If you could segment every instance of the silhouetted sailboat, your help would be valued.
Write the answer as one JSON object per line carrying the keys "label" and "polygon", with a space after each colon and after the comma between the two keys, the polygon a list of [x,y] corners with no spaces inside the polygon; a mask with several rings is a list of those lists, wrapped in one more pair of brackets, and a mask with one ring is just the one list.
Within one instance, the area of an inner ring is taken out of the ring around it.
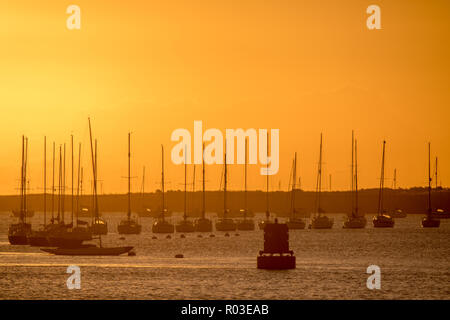
{"label": "silhouetted sailboat", "polygon": [[44,215],[44,222],[42,228],[39,230],[33,230],[28,236],[28,242],[30,246],[48,246],[49,242],[47,238],[48,234],[47,225],[46,213],[47,196],[46,198],[47,193],[46,186],[46,137],[44,137],[44,189],[43,193]]}
{"label": "silhouetted sailboat", "polygon": [[237,221],[237,230],[249,231],[255,229],[255,224],[253,220],[254,219],[247,219],[249,211],[248,207],[247,186],[247,175],[248,153],[248,138],[246,138],[245,143],[245,162],[244,183],[244,207],[241,211],[243,215],[243,219]]}
{"label": "silhouetted sailboat", "polygon": [[194,232],[195,230],[194,225],[192,221],[188,219],[187,212],[187,160],[186,156],[187,150],[185,146],[185,151],[184,176],[184,205],[183,220],[180,221],[176,226],[176,231],[181,233],[185,232],[186,233]]}
{"label": "silhouetted sailboat", "polygon": [[20,210],[19,219],[18,223],[12,224],[9,226],[8,233],[8,239],[11,245],[24,245],[28,244],[28,237],[31,232],[31,224],[26,222],[27,205],[26,196],[27,157],[28,147],[28,139],[25,144],[25,138],[26,137],[22,136],[22,157],[21,172],[20,195]]}
{"label": "silhouetted sailboat", "polygon": [[[352,179],[351,186],[351,213],[343,223],[343,228],[355,229],[356,228],[365,228],[367,221],[364,215],[359,214],[358,186],[358,177],[357,154],[357,141],[353,137],[353,130],[352,132],[352,163],[351,168],[352,172],[351,179]],[[353,166],[353,159],[356,162]]]}
{"label": "silhouetted sailboat", "polygon": [[162,155],[162,169],[161,174],[162,196],[162,200],[160,216],[153,224],[152,227],[152,232],[155,233],[174,233],[175,227],[174,229],[174,225],[165,220],[166,210],[165,206],[164,191],[165,193],[164,184],[164,149],[163,145],[161,145]]}
{"label": "silhouetted sailboat", "polygon": [[269,202],[269,160],[268,162],[269,156],[269,135],[267,131],[266,140],[266,152],[267,162],[266,183],[266,206],[265,219],[259,222],[258,225],[260,230],[264,230],[266,224],[272,223],[270,219]]}
{"label": "silhouetted sailboat", "polygon": [[431,180],[430,157],[431,157],[430,152],[431,146],[430,148],[430,143],[428,143],[428,206],[427,215],[426,217],[422,219],[422,227],[427,228],[436,228],[440,226],[440,220],[436,219],[433,219],[432,213],[431,194]]}
{"label": "silhouetted sailboat", "polygon": [[[403,210],[397,207],[395,207],[392,212],[391,215],[393,218],[405,218],[407,215]],[[397,188],[397,171],[398,170],[394,169],[393,185],[393,189],[392,191],[394,200],[396,198]],[[395,203],[395,200],[394,201]]]}
{"label": "silhouetted sailboat", "polygon": [[141,208],[138,212],[139,217],[143,218],[147,218],[152,217],[152,210],[146,206],[145,201],[145,165],[143,168],[142,178],[141,195]]}
{"label": "silhouetted sailboat", "polygon": [[[70,247],[41,249],[42,251],[57,255],[80,256],[114,256],[129,252],[134,248],[130,246],[118,247],[110,247],[108,248],[102,247],[101,235],[100,233],[98,237],[99,243],[98,247],[92,244],[87,244],[81,245],[77,247]],[[97,189],[97,178],[96,161],[94,156],[91,127],[90,130],[90,138],[91,154],[93,173],[93,179],[94,207],[94,211],[97,218],[99,212],[98,208]],[[89,128],[90,126],[90,119],[89,121]]]}
{"label": "silhouetted sailboat", "polygon": [[[108,232],[108,225],[106,221],[101,217],[98,208],[98,202],[97,185],[97,181],[94,181],[93,186],[93,219],[91,225],[91,230],[93,235],[106,235]],[[97,156],[97,139],[95,139],[95,146],[94,163],[95,178],[97,178],[98,167]],[[89,123],[90,134],[92,135],[91,130],[90,118]],[[92,146],[92,140],[91,143]]]}
{"label": "silhouetted sailboat", "polygon": [[306,222],[302,219],[300,217],[296,217],[295,195],[296,191],[296,181],[297,159],[297,153],[295,152],[292,171],[292,185],[291,196],[290,213],[290,217],[286,224],[287,224],[289,230],[293,230],[304,229],[306,225]]}
{"label": "silhouetted sailboat", "polygon": [[[49,246],[64,248],[76,248],[82,246],[83,241],[87,241],[92,240],[92,235],[91,230],[84,226],[82,221],[78,221],[78,217],[76,215],[74,204],[75,204],[74,189],[74,165],[73,136],[71,136],[71,185],[71,224],[65,224],[62,220],[57,226],[53,226],[49,229],[47,238],[48,240]],[[79,163],[80,161],[80,153],[79,155]],[[63,182],[63,190],[65,186]],[[81,145],[79,148],[81,152]]]}
{"label": "silhouetted sailboat", "polygon": [[118,234],[141,234],[142,227],[139,223],[136,218],[131,217],[131,145],[130,139],[131,134],[129,132],[128,135],[128,190],[128,203],[127,218],[119,223],[118,228]]}
{"label": "silhouetted sailboat", "polygon": [[384,197],[384,175],[385,153],[385,147],[386,141],[383,141],[382,158],[381,173],[380,182],[379,195],[378,208],[378,212],[377,216],[373,217],[373,224],[375,228],[390,228],[394,227],[395,222],[393,218],[385,212],[383,205]]}
{"label": "silhouetted sailboat", "polygon": [[320,153],[319,158],[318,171],[316,187],[316,207],[315,214],[311,220],[309,227],[311,229],[331,229],[333,225],[334,220],[322,214],[323,210],[320,205],[321,196],[322,174],[322,132],[320,138]]}
{"label": "silhouetted sailboat", "polygon": [[198,232],[212,232],[213,227],[212,222],[210,219],[206,218],[206,200],[205,179],[205,171],[204,150],[204,144],[203,142],[202,149],[202,207],[201,216],[200,218],[195,220],[194,225],[195,231]]}
{"label": "silhouetted sailboat", "polygon": [[236,229],[236,224],[232,219],[228,218],[227,217],[228,210],[227,205],[227,161],[226,157],[227,153],[226,147],[226,143],[225,142],[224,163],[224,202],[223,217],[218,219],[215,225],[217,231],[235,231]]}

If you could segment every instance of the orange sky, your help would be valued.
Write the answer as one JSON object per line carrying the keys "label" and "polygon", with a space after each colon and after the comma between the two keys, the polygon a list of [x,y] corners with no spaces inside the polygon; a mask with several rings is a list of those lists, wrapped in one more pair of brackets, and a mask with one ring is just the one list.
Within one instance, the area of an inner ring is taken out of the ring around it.
{"label": "orange sky", "polygon": [[[168,189],[183,188],[183,167],[170,164],[171,132],[179,127],[193,130],[193,120],[202,120],[205,128],[280,128],[280,171],[271,178],[272,187],[286,189],[294,150],[299,153],[299,171],[304,189],[314,190],[320,132],[324,133],[324,186],[328,188],[328,175],[332,174],[332,189],[348,189],[350,184],[351,130],[355,130],[358,140],[361,187],[376,187],[378,183],[382,140],[387,139],[386,185],[391,186],[394,167],[398,172],[398,186],[405,187],[427,184],[427,141],[432,142],[432,156],[439,155],[440,179],[445,187],[450,183],[450,133],[447,127],[450,119],[450,3],[446,1],[255,1],[180,1],[27,1],[0,2],[0,102],[1,114],[0,137],[0,194],[17,194],[20,165],[21,134],[30,138],[30,177],[32,192],[42,192],[43,136],[59,144],[70,141],[70,134],[83,143],[83,161],[87,180],[91,179],[89,164],[87,116],[92,117],[94,134],[99,140],[99,179],[103,180],[103,192],[125,192],[127,168],[127,131],[133,131],[133,176],[141,176],[142,166],[147,166],[146,190],[157,188],[160,175],[160,143],[166,146]],[[366,29],[366,7],[376,3],[381,7],[382,31]],[[66,29],[66,8],[71,3],[81,7],[81,30]],[[249,189],[264,188],[265,177],[259,175],[260,164],[250,167]],[[235,165],[230,168],[230,189],[242,188],[243,166]],[[207,188],[219,189],[221,166],[209,166]],[[48,172],[51,180],[51,152],[48,152]],[[133,190],[140,188],[140,179],[133,179]]]}

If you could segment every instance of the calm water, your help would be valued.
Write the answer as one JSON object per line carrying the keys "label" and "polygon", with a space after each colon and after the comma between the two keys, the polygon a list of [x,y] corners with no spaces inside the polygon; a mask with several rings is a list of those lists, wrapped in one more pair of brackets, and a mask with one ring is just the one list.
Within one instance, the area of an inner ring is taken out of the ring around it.
{"label": "calm water", "polygon": [[[10,246],[7,239],[7,227],[14,219],[7,213],[0,213],[0,298],[5,299],[450,299],[450,221],[443,220],[439,229],[420,229],[420,216],[412,215],[404,219],[397,219],[395,229],[374,229],[370,223],[364,230],[342,230],[343,214],[334,214],[335,225],[333,230],[299,230],[290,232],[291,246],[297,258],[297,269],[285,271],[268,271],[256,269],[256,257],[263,244],[261,231],[230,233],[230,237],[225,237],[223,232],[215,232],[216,238],[198,238],[196,234],[188,234],[183,240],[176,232],[170,240],[159,234],[157,239],[152,239],[151,226],[152,219],[141,219],[143,233],[138,236],[127,236],[125,240],[120,240],[116,230],[122,215],[114,213],[104,214],[109,223],[110,234],[104,238],[104,245],[134,245],[138,256],[100,257],[73,257],[53,256],[27,246]],[[380,266],[382,275],[381,290],[367,290],[366,285],[366,268],[372,264]],[[81,269],[81,290],[68,290],[66,286],[66,270],[68,265],[78,265]],[[32,220],[34,227],[43,218],[39,213]],[[183,259],[173,258],[178,253],[185,254]]]}

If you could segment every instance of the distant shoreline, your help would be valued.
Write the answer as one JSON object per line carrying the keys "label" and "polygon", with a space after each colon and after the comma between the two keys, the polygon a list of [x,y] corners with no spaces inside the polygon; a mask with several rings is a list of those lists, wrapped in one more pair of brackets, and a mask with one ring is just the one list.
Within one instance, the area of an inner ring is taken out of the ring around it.
{"label": "distant shoreline", "polygon": [[[416,214],[422,214],[426,212],[428,205],[428,195],[427,188],[413,188],[409,189],[384,189],[384,208],[389,211],[398,208],[402,209],[405,213]],[[349,212],[351,207],[351,191],[323,191],[321,197],[321,207],[326,212]],[[131,194],[132,211],[136,212],[146,207],[154,211],[160,210],[161,204],[161,192],[144,193],[144,195],[137,193]],[[107,194],[99,196],[99,207],[101,212],[125,212],[127,208],[127,194]],[[274,191],[269,193],[269,210],[281,216],[287,215],[290,208],[290,192],[282,191]],[[377,212],[378,200],[378,189],[365,189],[358,191],[359,205],[360,212],[372,213]],[[309,213],[314,211],[316,193],[312,191],[305,191],[297,190],[296,195],[296,207],[300,213]],[[165,207],[175,212],[182,212],[184,207],[184,191],[167,191],[165,197]],[[248,208],[256,212],[266,212],[266,193],[262,191],[248,191]],[[450,212],[450,189],[432,190],[432,209],[440,208]],[[206,211],[213,212],[223,212],[223,191],[206,191]],[[230,211],[242,209],[244,205],[244,191],[229,191],[227,197],[227,206]],[[0,199],[0,212],[8,212],[19,207],[19,195],[2,195]],[[188,211],[200,211],[202,203],[202,191],[197,191],[193,193],[188,191],[187,202]],[[28,194],[27,199],[29,208],[37,212],[44,210],[43,193],[39,194]],[[89,195],[83,195],[80,199],[80,206],[90,207],[93,198]],[[71,195],[67,193],[64,199],[65,211],[71,211]],[[51,194],[47,194],[47,212],[51,212],[52,200]],[[55,211],[58,198],[55,194]]]}

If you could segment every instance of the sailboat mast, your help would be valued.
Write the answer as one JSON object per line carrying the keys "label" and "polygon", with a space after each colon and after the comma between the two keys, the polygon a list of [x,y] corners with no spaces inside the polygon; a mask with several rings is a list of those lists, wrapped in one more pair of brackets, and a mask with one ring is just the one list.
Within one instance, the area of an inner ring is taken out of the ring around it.
{"label": "sailboat mast", "polygon": [[94,153],[92,137],[92,131],[91,127],[90,118],[88,118],[89,123],[90,143],[91,151],[91,155],[93,174],[93,183],[94,209],[94,213],[96,218],[98,218],[98,211],[97,202],[96,191],[97,187],[96,166],[96,153],[95,151],[95,156],[94,158]]}
{"label": "sailboat mast", "polygon": [[354,187],[355,191],[355,216],[358,216],[359,205],[358,200],[358,174],[357,155],[357,141],[355,138],[355,144],[354,149],[355,155],[355,165],[354,169],[355,175],[355,183]]}
{"label": "sailboat mast", "polygon": [[25,150],[24,169],[24,220],[25,222],[27,217],[26,217],[28,209],[27,206],[27,169],[28,151],[28,138],[25,138]]}
{"label": "sailboat mast", "polygon": [[247,177],[248,153],[248,139],[246,136],[245,145],[245,162],[244,181],[244,221],[247,217],[248,205],[247,183]]}
{"label": "sailboat mast", "polygon": [[203,142],[202,147],[202,219],[205,219],[205,214],[206,206],[205,208],[206,203],[205,194],[205,171],[204,152],[204,146],[205,144]]}
{"label": "sailboat mast", "polygon": [[73,139],[73,135],[71,135],[71,212],[72,228],[74,225],[74,158]]}
{"label": "sailboat mast", "polygon": [[[354,138],[354,132],[352,129],[352,148],[351,157],[352,155],[351,164],[351,208],[352,216],[354,216],[354,193],[354,150],[355,148],[354,143],[355,145]],[[331,187],[330,188],[331,190]]]}
{"label": "sailboat mast", "polygon": [[225,220],[227,213],[227,193],[226,195],[227,189],[227,153],[226,142],[225,140],[225,144],[224,161],[224,210],[223,217]]}
{"label": "sailboat mast", "polygon": [[80,201],[80,197],[81,179],[81,143],[79,143],[78,161],[77,180],[77,189],[76,208],[76,225],[78,228],[78,219],[80,208],[80,204],[79,206]]}
{"label": "sailboat mast", "polygon": [[394,172],[393,184],[393,188],[395,191],[397,184],[397,178],[396,169],[395,167]]}
{"label": "sailboat mast", "polygon": [[185,154],[184,169],[184,207],[184,213],[183,217],[185,221],[187,217],[187,153],[187,148],[185,145],[185,149],[184,156]]}
{"label": "sailboat mast", "polygon": [[437,190],[438,186],[438,157],[436,157],[435,160],[435,187]]}
{"label": "sailboat mast", "polygon": [[321,194],[322,174],[322,134],[321,132],[320,139],[320,148],[319,159],[318,172],[317,191],[317,211],[319,217],[320,215],[320,210],[321,212],[320,206]]}
{"label": "sailboat mast", "polygon": [[98,154],[97,143],[97,139],[95,139],[95,181],[94,185],[95,201],[95,215],[96,221],[99,217],[98,202],[98,193],[97,189],[98,183]]}
{"label": "sailboat mast", "polygon": [[66,145],[64,142],[63,157],[63,162],[62,181],[62,204],[62,208],[61,212],[62,216],[62,222],[66,221],[65,220],[65,191],[66,167]]}
{"label": "sailboat mast", "polygon": [[297,154],[296,151],[294,155],[293,168],[293,178],[291,194],[291,218],[294,219],[295,217],[295,198],[296,180],[296,172],[297,158]]}
{"label": "sailboat mast", "polygon": [[386,141],[383,141],[382,161],[381,172],[380,183],[379,198],[378,211],[378,215],[383,214],[383,198],[384,180],[384,171],[385,153],[385,147]]}
{"label": "sailboat mast", "polygon": [[22,137],[22,155],[21,174],[20,193],[20,213],[19,218],[21,223],[24,223],[24,198],[24,151],[25,139],[23,135]]}
{"label": "sailboat mast", "polygon": [[44,227],[46,224],[46,199],[47,194],[46,191],[47,191],[46,186],[46,150],[46,136],[44,136],[44,197],[43,195],[44,201]]}
{"label": "sailboat mast", "polygon": [[62,147],[60,144],[59,153],[59,159],[58,185],[58,209],[57,218],[59,224],[61,217],[61,193],[62,177]]}
{"label": "sailboat mast", "polygon": [[161,179],[162,189],[162,213],[161,211],[162,220],[164,220],[165,203],[164,194],[164,149],[163,145],[161,145],[162,155],[162,176],[161,174],[162,180]]}
{"label": "sailboat mast", "polygon": [[144,207],[144,201],[145,185],[145,166],[143,166],[142,183],[142,191],[141,198],[142,206],[142,210]]}
{"label": "sailboat mast", "polygon": [[431,150],[430,143],[428,143],[428,216],[430,216],[432,211],[431,204],[431,162]]}
{"label": "sailboat mast", "polygon": [[52,165],[52,221],[51,219],[52,225],[54,222],[54,206],[55,188],[55,142],[53,142]]}
{"label": "sailboat mast", "polygon": [[269,134],[267,130],[266,141],[266,162],[267,160],[266,169],[267,169],[266,172],[266,217],[268,221],[270,215],[269,208]]}
{"label": "sailboat mast", "polygon": [[128,133],[128,208],[127,215],[128,221],[130,221],[131,213],[131,137],[131,133]]}

